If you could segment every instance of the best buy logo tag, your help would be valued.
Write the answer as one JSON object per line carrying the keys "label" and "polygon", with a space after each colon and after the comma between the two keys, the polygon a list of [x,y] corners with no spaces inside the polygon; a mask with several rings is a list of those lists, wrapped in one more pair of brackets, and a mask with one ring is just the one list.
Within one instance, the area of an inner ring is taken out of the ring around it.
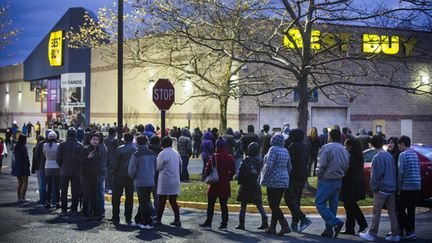
{"label": "best buy logo tag", "polygon": [[[370,34],[363,34],[362,43],[362,52],[367,53],[377,54],[381,53],[389,55],[394,55],[398,54],[402,46],[405,55],[409,57],[417,41],[414,37],[409,39],[403,38],[402,39],[398,36],[394,36]],[[310,43],[312,50],[319,50],[324,47],[324,48],[329,49],[338,48],[343,51],[348,51],[350,40],[354,38],[352,34],[348,33],[339,33],[335,34],[331,33],[322,33],[318,30],[312,30]],[[303,48],[303,40],[299,29],[293,28],[287,31],[284,36],[284,47],[292,49]]]}
{"label": "best buy logo tag", "polygon": [[63,56],[62,47],[63,34],[62,30],[51,32],[48,44],[48,58],[51,66],[62,66],[62,54]]}

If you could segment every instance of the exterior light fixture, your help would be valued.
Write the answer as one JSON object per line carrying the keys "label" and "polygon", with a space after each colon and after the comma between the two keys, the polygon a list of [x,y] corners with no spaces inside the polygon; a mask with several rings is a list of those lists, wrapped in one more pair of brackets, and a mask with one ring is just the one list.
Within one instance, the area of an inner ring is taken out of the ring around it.
{"label": "exterior light fixture", "polygon": [[19,89],[18,94],[21,94],[23,92],[20,90]]}
{"label": "exterior light fixture", "polygon": [[422,75],[421,76],[421,82],[424,86],[425,85],[429,84],[429,79],[428,75],[424,75],[426,74]]}
{"label": "exterior light fixture", "polygon": [[6,91],[5,95],[9,95],[9,93],[10,92]]}

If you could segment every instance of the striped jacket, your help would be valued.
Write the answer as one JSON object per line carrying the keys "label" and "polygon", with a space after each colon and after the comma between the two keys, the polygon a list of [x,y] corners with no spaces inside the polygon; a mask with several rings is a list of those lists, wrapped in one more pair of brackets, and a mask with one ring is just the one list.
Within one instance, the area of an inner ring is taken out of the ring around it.
{"label": "striped jacket", "polygon": [[416,153],[409,149],[399,154],[398,180],[398,188],[401,190],[421,190],[421,183],[420,168],[419,159]]}

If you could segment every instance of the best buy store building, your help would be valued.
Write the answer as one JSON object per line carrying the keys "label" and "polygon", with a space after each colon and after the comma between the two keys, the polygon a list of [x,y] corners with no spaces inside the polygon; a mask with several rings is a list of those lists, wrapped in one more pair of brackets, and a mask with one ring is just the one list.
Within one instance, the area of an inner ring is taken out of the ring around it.
{"label": "best buy store building", "polygon": [[[81,8],[73,8],[68,10],[23,63],[0,68],[0,128],[4,128],[16,120],[19,126],[29,121],[43,123],[54,118],[69,122],[76,121],[83,124],[89,122],[113,124],[117,119],[117,74],[116,65],[106,63],[98,50],[68,48],[64,34],[72,27],[77,29],[82,23],[85,10]],[[337,124],[341,127],[348,126],[354,133],[360,128],[373,131],[381,130],[388,136],[399,136],[403,134],[411,136],[415,142],[432,144],[432,97],[417,96],[396,90],[372,88],[367,93],[344,103],[335,103],[319,92],[314,92],[309,102],[309,127],[315,126],[319,129]],[[130,125],[152,123],[160,126],[160,113],[152,101],[150,92],[155,81],[161,78],[168,78],[175,83],[176,102],[184,102],[193,91],[192,85],[186,81],[175,80],[179,75],[173,72],[156,69],[136,69],[126,62],[124,69],[124,123]],[[247,125],[253,124],[257,133],[264,124],[269,124],[272,129],[278,130],[286,123],[290,123],[292,127],[296,127],[297,116],[296,109],[298,98],[294,91],[284,99],[274,102],[271,95],[264,96],[259,99],[245,97],[237,100],[228,100],[228,126],[236,130],[241,129],[246,130]],[[187,114],[192,113],[191,126],[203,129],[219,126],[219,104],[216,99],[191,99],[183,105],[174,104],[167,113],[167,127],[178,126],[182,127],[188,125]],[[380,50],[386,54],[394,54],[395,51],[408,53],[415,45],[430,44],[432,34],[421,32],[409,32],[408,36],[416,36],[417,43],[407,42],[397,50],[389,43],[396,42],[395,37],[387,37],[377,33],[363,36],[370,39],[383,38]],[[285,38],[285,47],[295,45]],[[425,83],[431,74],[426,68]],[[289,34],[296,37],[296,30],[291,30]],[[368,45],[363,45],[363,51],[367,51]],[[314,31],[318,37],[320,31]],[[301,45],[301,39],[296,45]],[[425,66],[430,66],[430,60]]]}

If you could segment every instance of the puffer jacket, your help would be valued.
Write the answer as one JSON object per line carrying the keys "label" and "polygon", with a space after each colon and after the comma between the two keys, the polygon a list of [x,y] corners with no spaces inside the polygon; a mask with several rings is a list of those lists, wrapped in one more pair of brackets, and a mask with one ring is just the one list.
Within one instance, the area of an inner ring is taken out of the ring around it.
{"label": "puffer jacket", "polygon": [[263,160],[260,156],[260,146],[256,143],[251,143],[248,147],[248,155],[242,162],[240,167],[239,172],[238,178],[239,188],[236,200],[240,202],[247,203],[253,203],[255,204],[262,203],[262,196],[261,187],[258,183],[258,178],[263,166]]}

